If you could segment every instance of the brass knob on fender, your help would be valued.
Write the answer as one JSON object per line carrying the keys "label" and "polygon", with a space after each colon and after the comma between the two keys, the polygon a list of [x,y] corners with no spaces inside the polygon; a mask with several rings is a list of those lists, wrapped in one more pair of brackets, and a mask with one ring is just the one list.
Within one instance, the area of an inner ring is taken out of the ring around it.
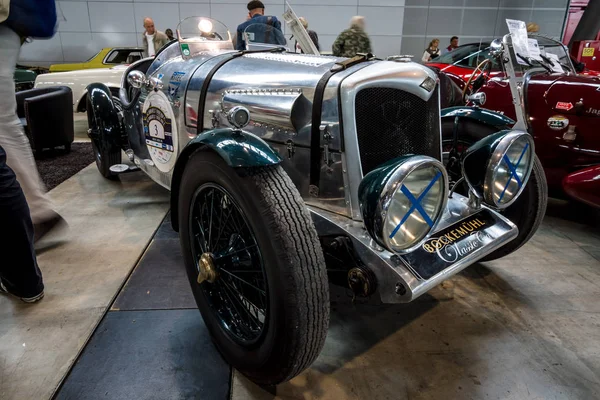
{"label": "brass knob on fender", "polygon": [[199,272],[197,280],[199,284],[204,283],[202,282],[207,281],[210,283],[214,283],[218,276],[216,268],[214,264],[214,259],[211,253],[203,253],[200,259],[198,264]]}

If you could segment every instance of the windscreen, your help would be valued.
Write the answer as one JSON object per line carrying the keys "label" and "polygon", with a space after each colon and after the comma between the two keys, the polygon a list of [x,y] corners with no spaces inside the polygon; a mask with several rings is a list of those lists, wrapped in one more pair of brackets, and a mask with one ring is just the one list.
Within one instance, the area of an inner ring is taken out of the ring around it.
{"label": "windscreen", "polygon": [[554,73],[574,73],[575,70],[567,51],[563,44],[547,37],[534,35],[529,35],[527,50],[517,45],[513,46],[512,37],[507,37],[507,43],[509,46],[512,64],[517,74],[521,75],[532,69],[545,69],[549,72]]}
{"label": "windscreen", "polygon": [[458,63],[470,57],[475,53],[479,52],[481,48],[485,48],[489,43],[485,45],[480,44],[469,44],[461,46],[457,48],[450,52],[436,58],[431,62],[438,63],[449,64],[453,64]]}

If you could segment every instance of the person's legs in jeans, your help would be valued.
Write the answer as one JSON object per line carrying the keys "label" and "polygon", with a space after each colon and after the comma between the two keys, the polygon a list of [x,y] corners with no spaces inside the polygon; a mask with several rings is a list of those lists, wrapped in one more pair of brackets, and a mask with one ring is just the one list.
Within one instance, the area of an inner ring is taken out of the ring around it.
{"label": "person's legs in jeans", "polygon": [[28,138],[24,132],[16,112],[16,103],[13,76],[21,45],[21,41],[18,35],[8,27],[0,25],[0,144],[8,154],[7,161],[8,166],[14,171],[23,190],[31,211],[31,219],[36,226],[60,218],[54,210],[51,202],[46,193],[38,172]]}
{"label": "person's legs in jeans", "polygon": [[33,241],[33,227],[26,199],[13,171],[6,164],[6,154],[0,145],[0,254],[4,255],[0,265],[0,283],[3,289],[25,301],[36,301],[42,298],[44,286],[41,272],[37,264]]}

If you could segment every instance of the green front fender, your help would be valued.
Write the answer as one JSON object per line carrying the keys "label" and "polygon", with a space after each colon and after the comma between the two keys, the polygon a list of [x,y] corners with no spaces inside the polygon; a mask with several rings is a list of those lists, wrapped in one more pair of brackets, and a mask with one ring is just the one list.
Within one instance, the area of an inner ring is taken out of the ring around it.
{"label": "green front fender", "polygon": [[201,148],[209,148],[221,156],[230,167],[235,168],[265,167],[280,164],[282,160],[278,153],[269,146],[265,141],[251,133],[242,131],[236,131],[230,128],[224,128],[210,130],[202,133],[188,143],[179,156],[175,166],[171,183],[171,222],[174,230],[178,232],[178,197],[181,179],[187,163],[195,151]]}
{"label": "green front fender", "polygon": [[242,131],[235,131],[229,128],[224,128],[207,131],[199,135],[188,143],[182,154],[188,151],[193,151],[199,146],[208,146],[222,157],[227,164],[234,168],[260,167],[279,164],[282,160],[278,153],[271,148],[265,141],[251,133]]}
{"label": "green front fender", "polygon": [[515,121],[508,117],[500,113],[485,109],[482,109],[478,107],[464,106],[458,106],[456,107],[450,107],[441,110],[441,118],[450,117],[454,118],[455,117],[466,118],[475,120],[491,126],[502,128],[514,125]]}

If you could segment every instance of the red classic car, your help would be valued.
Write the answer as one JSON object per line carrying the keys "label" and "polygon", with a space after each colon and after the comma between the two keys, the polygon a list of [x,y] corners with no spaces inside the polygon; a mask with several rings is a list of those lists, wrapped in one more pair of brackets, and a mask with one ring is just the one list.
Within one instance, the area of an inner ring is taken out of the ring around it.
{"label": "red classic car", "polygon": [[[566,195],[589,204],[600,207],[600,137],[596,123],[600,125],[600,77],[578,75],[564,44],[545,37],[530,36],[538,41],[542,58],[517,60],[523,58],[514,52],[508,34],[503,41],[470,45],[465,45],[446,55],[430,65],[462,90],[462,96],[453,95],[474,107],[464,107],[454,100],[460,106],[443,109],[442,127],[447,144],[455,132],[459,132],[463,141],[468,143],[477,138],[508,127],[527,129],[534,137],[537,154],[544,168],[550,193],[554,196]],[[451,59],[455,60],[451,66],[440,62]]]}
{"label": "red classic car", "polygon": [[[446,73],[457,77],[466,82],[472,74],[479,63],[481,63],[484,59],[489,58],[489,52],[490,42],[485,41],[483,42],[466,44],[460,46],[451,52],[438,57],[426,65],[436,68]],[[571,57],[571,62],[574,66],[578,74],[589,76],[600,76],[600,71],[590,70],[583,63],[579,63]],[[493,60],[493,66],[490,72],[490,78],[503,73],[502,69],[498,63]],[[554,42],[553,40],[542,36],[531,36],[539,40],[544,41]]]}

